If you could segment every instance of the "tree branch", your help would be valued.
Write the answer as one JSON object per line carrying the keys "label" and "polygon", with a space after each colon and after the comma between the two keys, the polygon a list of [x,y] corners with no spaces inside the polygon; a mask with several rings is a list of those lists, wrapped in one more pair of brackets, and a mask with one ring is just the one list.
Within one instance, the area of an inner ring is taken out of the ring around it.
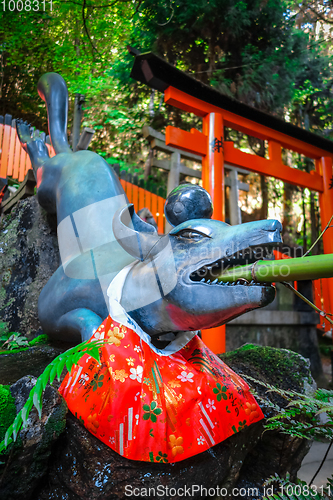
{"label": "tree branch", "polygon": [[79,6],[82,7],[82,3],[76,2],[73,0],[57,0],[61,3],[66,3],[64,4],[69,3],[74,4]]}
{"label": "tree branch", "polygon": [[[117,3],[120,2],[125,2],[128,0],[115,0],[115,1],[109,4],[101,5],[92,5],[90,6],[94,9],[98,9],[102,8],[111,7]],[[140,1],[140,5],[141,3],[142,0]]]}
{"label": "tree branch", "polygon": [[138,4],[135,10],[134,15],[138,13],[140,7],[143,1],[144,0],[139,0]]}
{"label": "tree branch", "polygon": [[85,11],[86,5],[86,0],[83,0],[82,9],[82,17],[84,29],[85,31],[92,48],[97,54],[101,55],[93,43],[88,30],[86,23]]}
{"label": "tree branch", "polygon": [[[333,24],[333,20],[330,20],[327,18],[322,14],[318,12],[315,8],[308,4],[306,4],[306,8],[308,9],[314,14],[321,20],[329,24]],[[303,14],[306,14],[306,11],[304,7],[303,6],[299,6],[300,10]]]}
{"label": "tree branch", "polygon": [[[61,3],[69,3],[77,5],[81,7],[84,5],[87,7],[91,7],[92,9],[96,9],[110,7],[114,6],[116,3],[121,2],[125,2],[128,0],[116,0],[113,2],[109,4],[101,5],[94,5],[94,4],[86,6],[86,0],[83,1],[83,5],[82,3],[74,1],[75,0],[57,0]],[[141,5],[142,1],[142,0],[139,1],[139,6]]]}
{"label": "tree branch", "polygon": [[317,476],[321,469],[326,459],[331,448],[333,444],[333,440],[332,439],[328,447],[321,463],[319,467],[311,480],[309,484],[310,487]]}

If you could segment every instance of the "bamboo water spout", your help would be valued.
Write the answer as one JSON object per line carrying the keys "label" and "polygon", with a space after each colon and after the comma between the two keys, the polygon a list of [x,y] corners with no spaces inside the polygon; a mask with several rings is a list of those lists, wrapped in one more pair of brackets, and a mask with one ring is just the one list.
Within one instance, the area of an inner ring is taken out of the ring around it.
{"label": "bamboo water spout", "polygon": [[276,260],[259,260],[254,263],[230,268],[222,272],[217,278],[219,282],[235,282],[238,280],[246,280],[249,282],[254,281],[260,283],[265,283],[289,281],[311,280],[316,279],[333,277],[333,254],[323,254],[323,255],[303,257],[299,258]]}

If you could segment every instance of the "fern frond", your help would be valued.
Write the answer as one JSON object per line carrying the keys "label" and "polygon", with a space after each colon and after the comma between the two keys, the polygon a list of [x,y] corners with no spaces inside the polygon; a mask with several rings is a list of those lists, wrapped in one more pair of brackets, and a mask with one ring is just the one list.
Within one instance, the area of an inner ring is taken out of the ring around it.
{"label": "fern frond", "polygon": [[52,383],[57,375],[58,381],[64,368],[70,371],[73,365],[75,365],[84,354],[88,354],[94,358],[100,364],[99,348],[108,341],[102,340],[97,340],[93,342],[89,340],[79,344],[56,357],[45,369],[42,374],[38,377],[35,385],[31,390],[28,399],[23,407],[17,415],[12,425],[8,428],[4,439],[0,444],[0,453],[7,448],[10,443],[15,442],[22,427],[26,427],[31,409],[34,405],[37,409],[40,420],[42,415],[42,407],[43,393],[48,383]]}

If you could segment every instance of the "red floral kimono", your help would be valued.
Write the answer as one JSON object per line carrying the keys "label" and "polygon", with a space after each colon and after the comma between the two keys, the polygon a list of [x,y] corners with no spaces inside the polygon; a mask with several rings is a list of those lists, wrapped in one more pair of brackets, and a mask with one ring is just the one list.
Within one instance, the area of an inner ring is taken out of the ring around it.
{"label": "red floral kimono", "polygon": [[88,430],[119,454],[130,459],[163,463],[180,461],[204,451],[262,418],[263,414],[251,393],[247,384],[205,346],[198,336],[192,333],[192,338],[179,350],[168,355],[162,355],[132,329],[113,320],[109,315],[90,340],[104,339],[108,342],[100,348],[101,365],[86,353],[66,377],[60,388],[71,412],[76,415]]}

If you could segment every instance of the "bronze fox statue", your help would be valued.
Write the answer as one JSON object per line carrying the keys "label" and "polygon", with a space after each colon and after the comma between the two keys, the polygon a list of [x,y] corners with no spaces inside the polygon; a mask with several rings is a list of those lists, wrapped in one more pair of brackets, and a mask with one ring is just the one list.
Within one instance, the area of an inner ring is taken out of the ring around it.
{"label": "bronze fox statue", "polygon": [[167,334],[218,326],[248,311],[267,305],[275,297],[275,288],[269,284],[248,283],[244,280],[234,283],[223,284],[212,278],[224,267],[253,261],[264,256],[264,247],[268,251],[281,242],[281,224],[275,220],[259,221],[233,226],[220,221],[204,218],[187,220],[176,226],[166,235],[158,235],[154,227],[140,219],[129,202],[116,174],[105,160],[91,151],[72,152],[67,141],[68,92],[63,77],[55,73],[48,73],[42,76],[38,84],[38,93],[47,105],[50,138],[57,156],[50,158],[45,144],[39,136],[35,136],[25,122],[17,121],[17,129],[23,148],[28,152],[36,179],[38,201],[47,212],[56,213],[61,264],[42,291],[39,300],[39,316],[43,330],[53,338],[77,342],[89,339],[109,313],[107,291],[112,280],[126,268],[119,301],[130,317],[153,338]]}

